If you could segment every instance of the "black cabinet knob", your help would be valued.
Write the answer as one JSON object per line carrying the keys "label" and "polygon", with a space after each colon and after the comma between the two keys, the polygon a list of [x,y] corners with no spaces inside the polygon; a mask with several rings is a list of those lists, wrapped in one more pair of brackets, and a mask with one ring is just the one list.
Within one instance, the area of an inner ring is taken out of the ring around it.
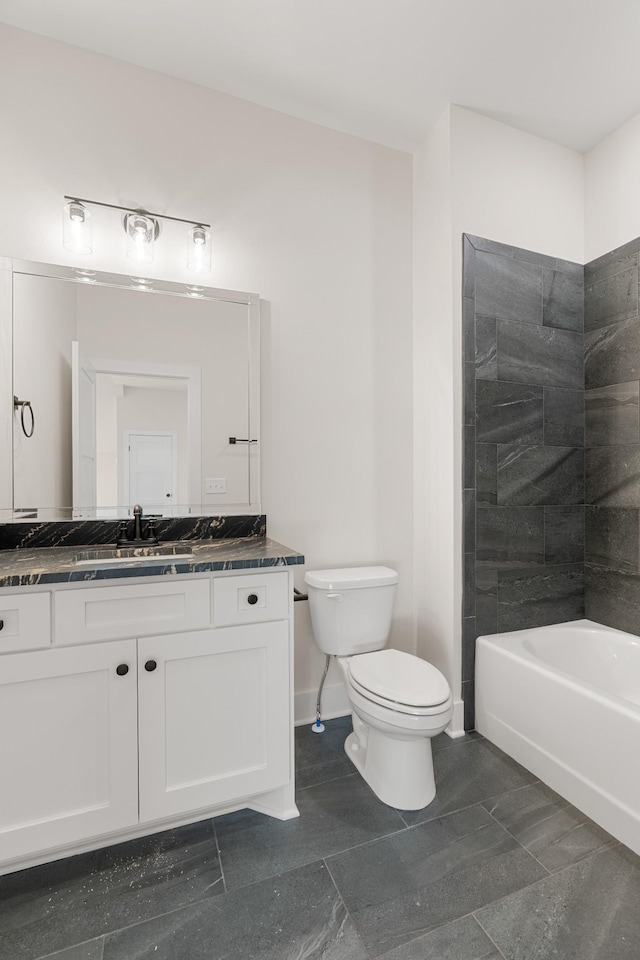
{"label": "black cabinet knob", "polygon": [[249,594],[247,598],[247,602],[251,605],[255,605],[258,601],[258,595],[254,593],[250,594]]}
{"label": "black cabinet knob", "polygon": [[151,659],[152,660],[148,660],[145,664],[145,670],[148,672],[152,672],[156,669],[157,665],[157,663],[155,660]]}
{"label": "black cabinet knob", "polygon": [[129,668],[128,664],[124,663],[117,666],[116,670],[117,676],[125,676],[129,672]]}

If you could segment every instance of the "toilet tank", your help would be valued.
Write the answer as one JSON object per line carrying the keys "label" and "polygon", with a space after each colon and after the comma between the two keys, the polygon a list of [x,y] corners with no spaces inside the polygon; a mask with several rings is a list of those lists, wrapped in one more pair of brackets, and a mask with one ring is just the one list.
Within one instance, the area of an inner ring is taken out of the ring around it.
{"label": "toilet tank", "polygon": [[343,568],[307,572],[305,576],[308,592],[312,627],[315,642],[323,653],[340,656],[348,656],[381,649],[386,645],[391,625],[394,600],[398,576],[395,570],[381,566]]}

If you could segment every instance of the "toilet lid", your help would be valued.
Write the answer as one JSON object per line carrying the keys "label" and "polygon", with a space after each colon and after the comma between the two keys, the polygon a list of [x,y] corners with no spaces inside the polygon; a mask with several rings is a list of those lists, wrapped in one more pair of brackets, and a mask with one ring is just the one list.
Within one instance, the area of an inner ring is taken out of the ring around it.
{"label": "toilet lid", "polygon": [[431,664],[415,656],[391,648],[351,657],[348,662],[350,676],[356,685],[380,698],[412,707],[425,707],[438,705],[448,700],[450,693],[448,682],[438,669]]}

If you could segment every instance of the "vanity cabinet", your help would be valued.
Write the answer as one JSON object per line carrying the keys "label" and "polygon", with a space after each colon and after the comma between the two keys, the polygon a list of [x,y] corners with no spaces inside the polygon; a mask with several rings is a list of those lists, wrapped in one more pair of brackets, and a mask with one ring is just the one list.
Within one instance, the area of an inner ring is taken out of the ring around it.
{"label": "vanity cabinet", "polygon": [[[15,861],[19,858],[125,828],[136,822],[138,809],[137,782],[138,760],[137,740],[136,647],[135,639],[73,649],[52,649],[2,656],[0,665],[0,863]],[[122,663],[130,666],[125,676],[116,672]]]}
{"label": "vanity cabinet", "polygon": [[297,814],[293,792],[292,725],[292,576],[287,570],[269,568],[260,572],[147,578],[133,582],[107,581],[104,586],[52,587],[51,592],[0,594],[0,605],[20,608],[19,622],[32,625],[28,638],[15,636],[0,660],[0,873],[246,806],[286,819]]}

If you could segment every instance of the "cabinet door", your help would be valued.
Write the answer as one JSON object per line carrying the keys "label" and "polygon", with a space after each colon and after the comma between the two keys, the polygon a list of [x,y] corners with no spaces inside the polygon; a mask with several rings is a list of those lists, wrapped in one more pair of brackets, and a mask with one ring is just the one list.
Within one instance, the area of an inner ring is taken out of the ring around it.
{"label": "cabinet door", "polygon": [[142,822],[230,802],[280,786],[289,780],[290,712],[288,622],[281,621],[139,640],[140,817]]}
{"label": "cabinet door", "polygon": [[0,861],[8,862],[137,823],[136,646],[133,640],[68,649],[52,649],[0,657]]}

